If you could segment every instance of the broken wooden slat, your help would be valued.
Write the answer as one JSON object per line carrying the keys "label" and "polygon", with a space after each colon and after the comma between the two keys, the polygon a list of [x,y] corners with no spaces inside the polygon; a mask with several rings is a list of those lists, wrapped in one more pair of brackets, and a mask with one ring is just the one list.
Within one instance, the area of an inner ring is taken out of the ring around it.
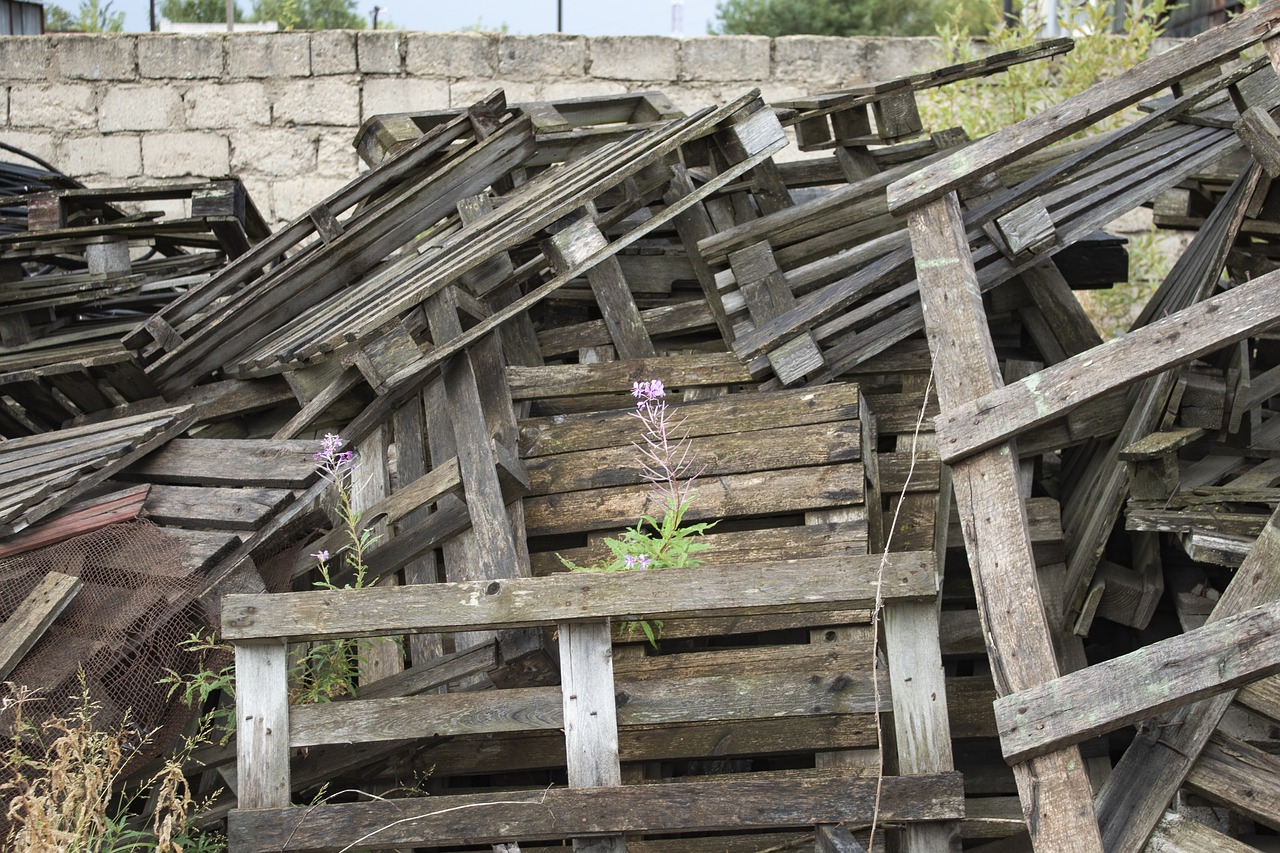
{"label": "broken wooden slat", "polygon": [[0,559],[37,549],[74,536],[95,531],[111,524],[132,520],[141,512],[150,488],[149,484],[141,484],[97,498],[93,498],[59,511],[43,521],[5,539],[0,545]]}
{"label": "broken wooden slat", "polygon": [[35,645],[83,586],[81,578],[50,571],[18,605],[13,614],[0,625],[0,679],[7,678],[31,648]]}

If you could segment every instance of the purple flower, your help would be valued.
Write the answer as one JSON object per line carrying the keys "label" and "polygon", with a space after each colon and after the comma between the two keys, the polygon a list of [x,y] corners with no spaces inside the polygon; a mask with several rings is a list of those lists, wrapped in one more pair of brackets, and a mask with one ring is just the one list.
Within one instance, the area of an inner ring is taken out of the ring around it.
{"label": "purple flower", "polygon": [[629,570],[639,569],[643,570],[649,568],[652,562],[651,556],[642,554],[637,556],[629,555],[624,557],[625,567]]}
{"label": "purple flower", "polygon": [[312,556],[322,563],[327,563],[330,558],[330,551],[323,549],[318,552],[312,553],[311,556]]}
{"label": "purple flower", "polygon": [[338,435],[330,433],[325,435],[322,441],[321,450],[312,457],[323,467],[335,472],[343,468],[351,465],[354,458],[354,452],[340,450],[347,442]]}
{"label": "purple flower", "polygon": [[656,379],[643,382],[633,382],[632,396],[638,398],[637,409],[643,410],[652,402],[665,396],[665,389],[663,383],[660,379]]}

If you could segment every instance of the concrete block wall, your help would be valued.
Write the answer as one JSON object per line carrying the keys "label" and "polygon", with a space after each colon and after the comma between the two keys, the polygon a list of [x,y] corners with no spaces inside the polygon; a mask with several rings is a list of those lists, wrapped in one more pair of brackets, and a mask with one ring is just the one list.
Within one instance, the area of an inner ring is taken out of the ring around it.
{"label": "concrete block wall", "polygon": [[362,121],[376,114],[467,106],[502,86],[510,103],[660,89],[687,111],[730,100],[755,86],[771,101],[910,74],[939,64],[938,47],[933,39],[786,37],[705,37],[701,38],[540,36],[392,31],[323,31],[311,33],[57,35],[0,39],[0,140],[29,151],[92,186],[114,186],[236,174],[270,223],[291,220],[354,177],[361,167],[351,144]]}

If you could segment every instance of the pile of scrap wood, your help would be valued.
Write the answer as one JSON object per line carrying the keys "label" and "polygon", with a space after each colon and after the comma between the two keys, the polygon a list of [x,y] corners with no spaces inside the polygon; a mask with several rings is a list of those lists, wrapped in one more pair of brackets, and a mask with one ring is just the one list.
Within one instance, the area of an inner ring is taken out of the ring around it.
{"label": "pile of scrap wood", "polygon": [[[659,93],[508,106],[501,91],[465,110],[375,117],[354,143],[370,169],[297,220],[269,234],[237,181],[129,190],[51,189],[10,199],[27,228],[0,235],[0,549],[0,577],[19,594],[1,609],[0,664],[20,682],[61,690],[24,661],[97,579],[91,559],[57,572],[33,556],[139,515],[185,547],[164,576],[196,580],[146,599],[159,615],[198,606],[235,652],[235,738],[200,752],[190,769],[235,852],[573,846],[614,851],[951,850],[1164,851],[1276,849],[1280,820],[1280,520],[1280,344],[1270,329],[1280,321],[1280,43],[1275,2],[1242,15],[1024,122],[972,142],[961,128],[925,130],[917,94],[1069,51],[1066,39],[901,79],[769,105],[756,93],[686,116]],[[657,379],[696,459],[685,523],[711,522],[697,568],[574,573],[611,560],[611,539],[665,508],[638,448],[635,385]],[[1103,343],[1073,292],[1126,280],[1125,245],[1101,229],[1139,206],[1194,236],[1125,336]],[[312,649],[354,638],[355,697],[290,705]],[[356,574],[335,491],[313,459],[327,433],[356,454],[349,500],[372,535]],[[137,633],[128,648],[92,647],[104,685],[162,636]],[[130,211],[151,198],[187,199],[182,218]],[[1094,121],[1135,107],[1117,131],[1077,138]],[[316,554],[337,557],[318,586]],[[807,158],[776,159],[792,138]]]}

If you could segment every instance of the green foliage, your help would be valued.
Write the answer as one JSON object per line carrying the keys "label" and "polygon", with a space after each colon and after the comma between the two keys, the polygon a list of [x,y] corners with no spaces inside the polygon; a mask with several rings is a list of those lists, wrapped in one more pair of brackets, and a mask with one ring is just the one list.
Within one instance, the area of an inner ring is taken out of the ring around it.
{"label": "green foliage", "polygon": [[1115,338],[1127,332],[1141,310],[1167,275],[1172,265],[1172,256],[1162,247],[1159,235],[1153,231],[1129,237],[1129,280],[1105,289],[1080,291],[1078,297],[1103,339]]}
{"label": "green foliage", "polygon": [[253,21],[277,21],[283,30],[364,29],[367,25],[365,18],[357,10],[356,0],[254,0]]}
{"label": "green foliage", "polygon": [[[684,518],[690,506],[693,482],[701,471],[694,471],[695,456],[690,447],[688,433],[680,434],[684,420],[673,420],[665,401],[666,392],[662,380],[633,383],[632,395],[638,399],[636,410],[628,415],[641,422],[644,444],[635,444],[641,470],[662,500],[665,510],[661,523],[651,515],[643,515],[635,526],[628,529],[616,539],[608,538],[604,540],[611,554],[609,561],[583,567],[561,556],[561,562],[572,571],[621,572],[695,567],[701,563],[693,555],[711,546],[699,539],[715,522],[685,525]],[[628,634],[639,628],[655,648],[662,628],[661,620],[622,623],[621,630]]]}
{"label": "green foliage", "polygon": [[[226,23],[226,0],[162,0],[158,10],[160,16],[170,21],[200,23]],[[244,13],[237,2],[233,8],[234,22],[244,22]]]}
{"label": "green foliage", "polygon": [[[367,581],[366,553],[378,541],[373,532],[361,526],[362,512],[354,505],[351,479],[355,471],[352,452],[340,450],[345,443],[338,435],[325,435],[321,451],[315,455],[321,475],[334,484],[337,500],[336,509],[348,542],[337,554],[346,576],[352,579],[339,586],[331,573],[332,556],[326,549],[315,553],[320,579],[314,584],[316,588],[330,590],[363,588]],[[230,656],[234,650],[229,644],[218,643],[212,635],[196,633],[183,643],[184,648],[200,656],[197,670],[190,673],[169,672],[160,682],[170,685],[170,696],[180,693],[185,703],[193,707],[204,707],[215,694],[221,694],[227,701],[205,714],[204,723],[226,743],[234,732],[235,668]],[[364,641],[355,638],[307,644],[294,648],[289,678],[291,704],[325,703],[343,697],[354,697]],[[218,660],[228,661],[222,667],[213,669]]]}
{"label": "green foliage", "polygon": [[[507,35],[509,31],[508,23],[504,22],[496,26],[489,25],[485,23],[482,16],[477,17],[476,23],[459,28],[458,32],[494,33]],[[378,26],[382,28],[381,21]]]}
{"label": "green foliage", "polygon": [[[1171,7],[1170,0],[1157,0],[1131,10],[1120,33],[1112,33],[1111,4],[1105,0],[1079,0],[1063,3],[1059,22],[1063,31],[1074,35],[1075,49],[1050,61],[1023,63],[991,77],[968,80],[920,93],[920,106],[925,123],[938,128],[960,126],[976,138],[1023,120],[1135,65],[1147,55],[1152,43],[1162,33],[1161,22]],[[952,15],[937,30],[942,41],[943,64],[966,62],[993,53],[1035,44],[1045,21],[1029,6],[1015,25],[1002,21],[983,39],[976,39],[971,25]],[[1124,124],[1130,118],[1118,113],[1094,127],[1100,131]]]}
{"label": "green foliage", "polygon": [[918,36],[934,34],[938,23],[953,14],[973,32],[981,32],[994,23],[994,17],[987,12],[989,6],[980,0],[960,0],[956,2],[941,0],[719,0],[716,7],[716,18],[708,27],[712,34],[741,34],[776,36],[802,34],[837,36],[872,35]]}
{"label": "green foliage", "polygon": [[126,13],[113,11],[113,0],[102,2],[96,0],[82,0],[75,15],[54,4],[45,8],[45,27],[48,32],[80,32],[91,33],[122,32]]}

